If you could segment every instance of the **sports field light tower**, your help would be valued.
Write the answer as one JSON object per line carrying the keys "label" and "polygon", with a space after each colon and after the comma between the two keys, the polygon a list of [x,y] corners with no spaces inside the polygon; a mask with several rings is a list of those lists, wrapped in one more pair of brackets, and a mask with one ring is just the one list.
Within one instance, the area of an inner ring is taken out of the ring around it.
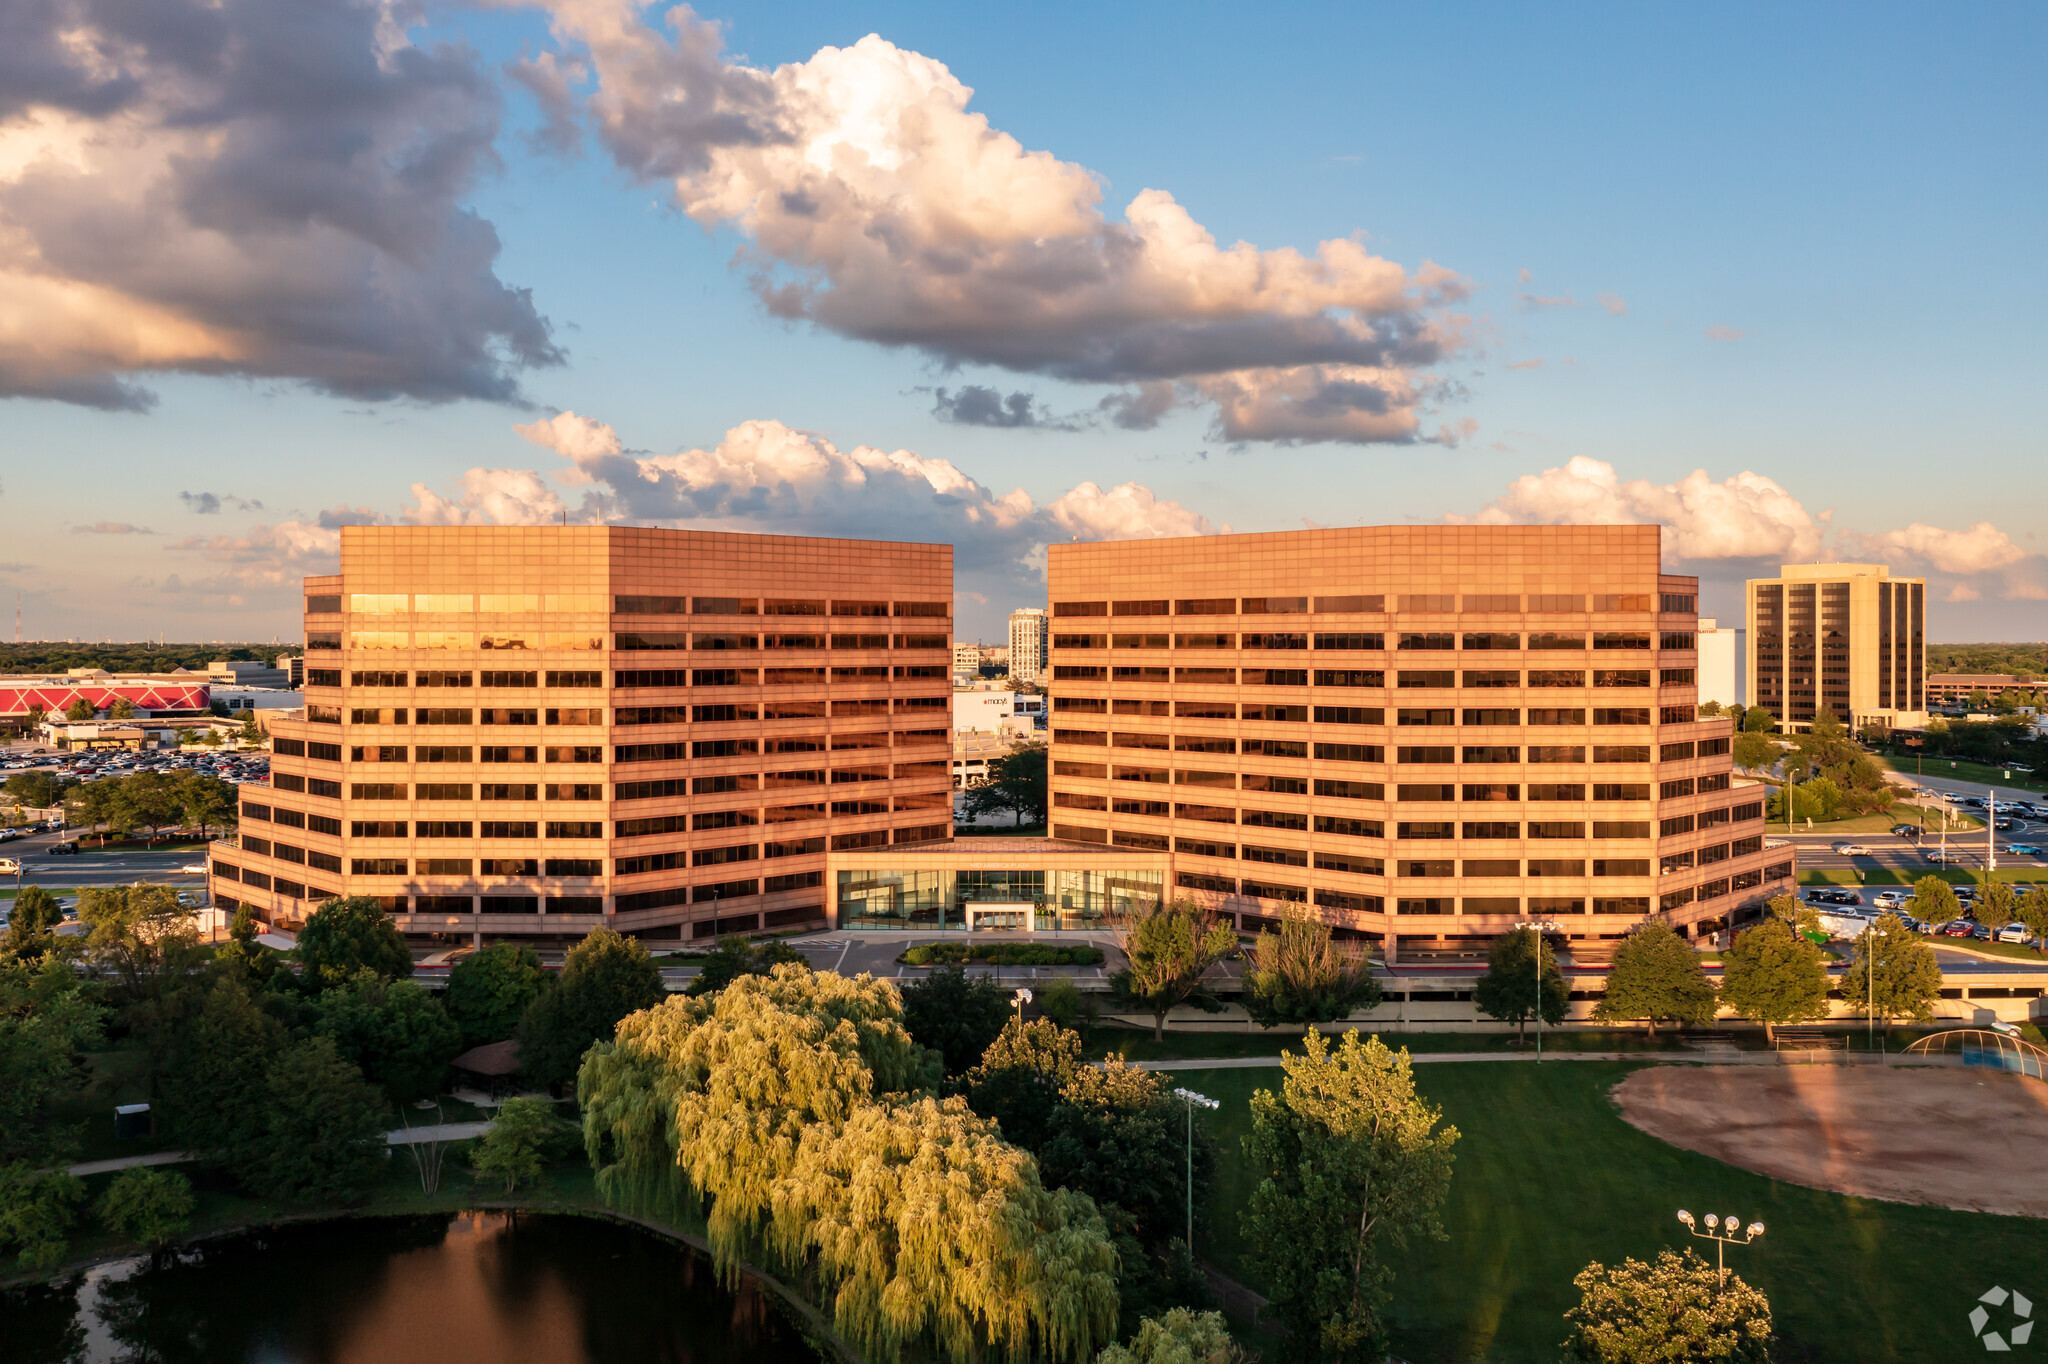
{"label": "sports field light tower", "polygon": [[1713,1240],[1717,1246],[1717,1267],[1720,1286],[1725,1287],[1726,1273],[1724,1247],[1729,1244],[1746,1245],[1766,1232],[1764,1224],[1759,1221],[1750,1223],[1746,1228],[1742,1228],[1738,1216],[1728,1215],[1724,1218],[1709,1213],[1704,1220],[1705,1230],[1701,1230],[1690,1213],[1682,1208],[1677,1214],[1678,1220],[1696,1237]]}

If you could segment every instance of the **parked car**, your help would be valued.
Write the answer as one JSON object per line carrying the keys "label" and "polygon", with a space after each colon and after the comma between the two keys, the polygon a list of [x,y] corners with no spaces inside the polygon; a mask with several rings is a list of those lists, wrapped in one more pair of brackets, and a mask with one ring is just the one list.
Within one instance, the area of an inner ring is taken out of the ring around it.
{"label": "parked car", "polygon": [[1877,892],[1873,898],[1872,904],[1878,908],[1889,909],[1904,905],[1911,897],[1911,893],[1905,890],[1891,889]]}
{"label": "parked car", "polygon": [[1994,936],[1996,941],[2003,943],[2026,945],[2030,943],[2031,935],[2024,924],[2016,922],[2005,925]]}
{"label": "parked car", "polygon": [[1845,905],[1861,905],[1861,895],[1849,890],[1821,888],[1808,891],[1806,897],[1807,901],[1812,904]]}
{"label": "parked car", "polygon": [[1971,937],[1976,927],[1972,920],[1965,919],[1955,919],[1942,926],[1940,932],[1941,936],[1957,938]]}

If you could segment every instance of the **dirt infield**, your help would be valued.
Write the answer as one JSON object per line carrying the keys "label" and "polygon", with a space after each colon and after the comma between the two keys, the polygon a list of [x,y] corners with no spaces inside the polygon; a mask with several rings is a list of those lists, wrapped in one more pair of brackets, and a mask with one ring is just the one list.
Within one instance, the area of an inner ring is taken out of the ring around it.
{"label": "dirt infield", "polygon": [[1635,1071],[1611,1092],[1626,1121],[1674,1145],[1788,1182],[1849,1194],[1983,1212],[2048,1217],[2048,1188],[2039,1177],[2038,1153],[2048,1146],[2048,1084],[2004,1073],[1958,1068],[1869,1068],[1828,1065],[1776,1067],[1659,1065]]}

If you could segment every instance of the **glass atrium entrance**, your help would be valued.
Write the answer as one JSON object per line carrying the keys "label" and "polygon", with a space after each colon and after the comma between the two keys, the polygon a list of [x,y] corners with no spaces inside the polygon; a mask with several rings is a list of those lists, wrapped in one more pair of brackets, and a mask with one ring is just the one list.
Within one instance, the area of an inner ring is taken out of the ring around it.
{"label": "glass atrium entrance", "polygon": [[1117,915],[1156,905],[1166,882],[1163,871],[1126,869],[857,868],[836,870],[835,889],[838,927],[859,929],[1077,931],[1107,929]]}

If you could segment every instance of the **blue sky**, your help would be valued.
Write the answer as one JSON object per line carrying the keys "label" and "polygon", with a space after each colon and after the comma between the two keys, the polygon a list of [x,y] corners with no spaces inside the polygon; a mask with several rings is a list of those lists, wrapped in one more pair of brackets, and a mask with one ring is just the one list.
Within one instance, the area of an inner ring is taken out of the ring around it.
{"label": "blue sky", "polygon": [[[1142,189],[1164,190],[1219,243],[1303,251],[1349,236],[1414,279],[1427,262],[1454,273],[1456,297],[1395,308],[1401,326],[1434,328],[1442,344],[1367,396],[1414,423],[1393,437],[1316,439],[1298,412],[1233,438],[1203,374],[1175,372],[1176,403],[1147,430],[1118,427],[1099,406],[1136,382],[1085,362],[1070,335],[1007,367],[906,304],[900,345],[866,339],[871,319],[771,317],[737,256],[798,276],[806,265],[736,220],[692,220],[670,175],[628,169],[645,119],[585,123],[574,153],[534,145],[542,114],[508,62],[589,54],[546,10],[435,10],[410,41],[465,43],[447,69],[472,73],[469,171],[439,188],[445,219],[488,222],[501,246],[480,268],[546,320],[562,363],[502,363],[518,398],[334,391],[339,361],[306,357],[283,322],[239,294],[218,305],[41,237],[42,264],[9,258],[8,229],[49,233],[59,183],[10,173],[8,149],[50,111],[0,85],[0,271],[50,270],[215,330],[237,318],[237,360],[162,362],[120,351],[57,376],[106,373],[156,396],[145,412],[80,403],[6,335],[43,322],[20,294],[27,327],[0,330],[1,583],[22,590],[29,635],[292,638],[295,575],[318,569],[336,519],[573,516],[913,538],[950,535],[964,546],[960,634],[990,634],[1008,607],[1032,599],[1031,546],[1053,535],[1439,520],[1449,515],[1544,521],[1582,513],[1667,520],[1710,610],[1735,615],[1739,579],[1785,557],[1877,557],[1935,580],[1934,639],[2048,636],[2042,432],[2043,12],[2037,7],[1604,7],[822,6],[726,11],[720,71],[797,64],[871,34],[946,65],[993,129],[1098,177],[1110,224]],[[739,457],[728,430],[770,420],[827,442],[945,461],[981,488],[965,502],[988,512],[1019,487],[1034,509],[993,536],[924,470],[848,501],[831,473],[770,515],[776,478],[748,455],[757,497],[706,498]],[[972,387],[1029,395],[1034,426],[944,421],[934,402]],[[563,410],[610,429],[608,451],[582,460],[514,431]],[[279,168],[241,166],[178,211],[218,235],[242,202],[219,185],[280,183]],[[121,191],[120,165],[83,153],[62,185],[97,222]],[[605,471],[691,449],[720,455],[661,469],[663,500],[639,500]],[[650,79],[597,58],[570,91],[579,104]],[[351,309],[345,270],[310,308]],[[259,290],[265,305],[309,270],[303,259]],[[663,144],[656,159],[697,155],[695,133]],[[250,96],[251,126],[277,128],[281,116]],[[1137,495],[1061,501],[1083,484]],[[178,90],[168,57],[140,72]],[[942,176],[921,191],[942,208],[954,198]]]}

